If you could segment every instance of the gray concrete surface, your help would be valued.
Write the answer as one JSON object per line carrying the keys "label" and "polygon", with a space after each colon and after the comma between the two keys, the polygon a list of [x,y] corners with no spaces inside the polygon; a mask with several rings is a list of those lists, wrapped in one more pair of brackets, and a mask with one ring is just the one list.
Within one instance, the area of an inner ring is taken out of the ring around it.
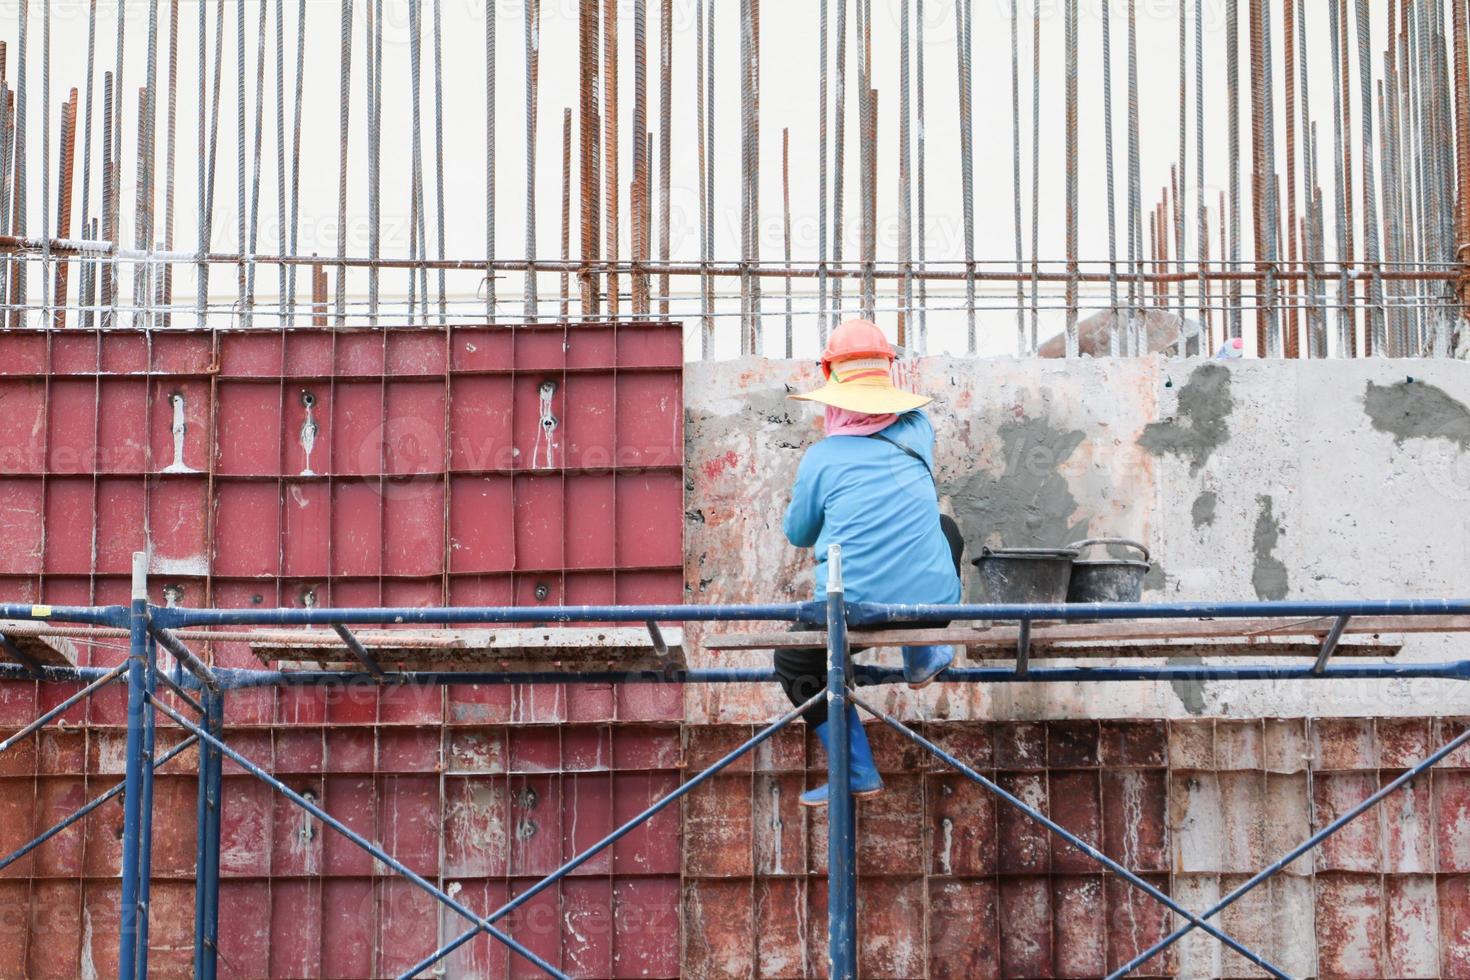
{"label": "gray concrete surface", "polygon": [[[984,544],[1057,545],[1086,536],[1123,536],[1146,541],[1159,559],[1144,596],[1161,599],[1384,598],[1470,595],[1470,366],[1452,360],[1210,361],[1155,358],[1121,360],[922,359],[904,367],[908,386],[935,396],[930,411],[938,434],[937,473],[945,510],[958,520],[972,552]],[[818,382],[811,363],[748,359],[690,364],[686,375],[686,553],[689,602],[786,601],[811,595],[810,554],[787,545],[779,525],[802,450],[822,435],[818,408],[785,397]],[[1470,711],[1470,686],[1445,680],[1385,684],[1364,682],[936,686],[920,695],[892,689],[887,703],[909,716],[964,718],[1415,715]],[[773,687],[690,689],[689,721],[758,720],[785,704]],[[1400,656],[1427,659],[1470,658],[1470,637],[1411,637]],[[768,655],[699,653],[699,630],[688,631],[692,662],[708,665],[763,662]]]}

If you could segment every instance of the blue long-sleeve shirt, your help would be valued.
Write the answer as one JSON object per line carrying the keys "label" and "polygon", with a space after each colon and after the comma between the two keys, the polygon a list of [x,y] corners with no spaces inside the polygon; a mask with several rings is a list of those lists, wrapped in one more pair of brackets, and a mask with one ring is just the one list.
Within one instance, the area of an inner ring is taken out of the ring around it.
{"label": "blue long-sleeve shirt", "polygon": [[814,547],[816,560],[815,588],[818,599],[826,595],[828,547],[835,542],[842,547],[844,596],[850,601],[909,603],[954,603],[960,599],[961,586],[945,536],[941,530],[935,488],[930,474],[933,464],[934,432],[925,412],[916,409],[902,415],[881,433],[921,455],[924,463],[881,439],[858,436],[829,436],[811,446],[802,458],[784,521],[785,536],[796,547]]}

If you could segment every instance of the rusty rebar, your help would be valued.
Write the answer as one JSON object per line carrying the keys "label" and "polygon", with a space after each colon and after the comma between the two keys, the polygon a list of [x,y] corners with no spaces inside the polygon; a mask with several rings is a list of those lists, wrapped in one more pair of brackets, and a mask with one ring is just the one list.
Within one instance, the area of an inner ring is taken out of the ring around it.
{"label": "rusty rebar", "polygon": [[[562,180],[560,257],[563,263],[563,268],[559,275],[560,283],[560,316],[563,321],[569,320],[570,314],[570,276],[566,266],[570,259],[570,239],[571,151],[572,111],[570,107],[565,107],[563,114],[562,160]],[[440,276],[444,276],[444,270],[440,269]]]}
{"label": "rusty rebar", "polygon": [[[578,273],[582,315],[595,315],[600,311],[599,284],[592,268],[600,259],[598,143],[599,116],[596,85],[598,75],[599,19],[597,0],[580,0],[578,24],[579,50],[579,204],[580,225],[579,246],[582,268]],[[606,142],[614,185],[616,181],[616,128]],[[616,189],[609,193],[610,235],[616,223]],[[609,277],[610,294],[616,288],[615,277]],[[609,295],[610,308],[616,313],[616,299]],[[615,108],[612,108],[612,126],[616,127]],[[615,252],[609,252],[609,258],[615,258]]]}
{"label": "rusty rebar", "polygon": [[[1337,37],[1334,49],[1338,63],[1342,126],[1339,152],[1343,166],[1342,187],[1344,242],[1339,254],[1341,261],[1352,262],[1355,249],[1354,225],[1352,116],[1349,65],[1349,41],[1346,8],[1339,10],[1339,4],[1330,4]],[[1345,314],[1345,335],[1342,339],[1348,357],[1357,357],[1356,291],[1354,282],[1348,281],[1346,285],[1346,296],[1340,301]]]}
{"label": "rusty rebar", "polygon": [[[12,116],[14,123],[13,152],[12,156],[13,202],[11,208],[11,233],[20,236],[26,235],[26,217],[28,206],[26,187],[26,146],[27,124],[26,112],[28,3],[19,3],[17,7],[17,75]],[[12,330],[22,325],[21,306],[25,305],[27,293],[26,263],[22,262],[14,266],[10,279],[10,300],[12,309],[7,319]]]}
{"label": "rusty rebar", "polygon": [[[603,0],[601,29],[603,53],[601,81],[603,88],[602,96],[599,100],[594,87],[593,98],[594,113],[600,111],[602,117],[603,139],[601,162],[604,174],[605,253],[610,264],[618,261],[620,245],[619,209],[620,205],[618,87],[618,0]],[[609,271],[606,282],[607,310],[612,317],[618,316],[620,300],[618,276],[615,271]],[[597,186],[594,178],[590,185],[583,188],[584,198],[592,200],[590,233],[595,237],[597,230]],[[597,260],[595,247],[590,257],[584,248],[584,259]],[[597,287],[594,279],[592,302],[597,303]],[[597,151],[594,135],[593,155]],[[584,79],[583,84],[595,84]],[[595,69],[595,56],[592,60]]]}
{"label": "rusty rebar", "polygon": [[634,0],[634,113],[632,122],[633,166],[630,202],[631,220],[631,248],[634,270],[631,283],[632,290],[631,303],[634,314],[647,314],[649,301],[647,275],[638,270],[648,259],[648,233],[645,223],[648,189],[648,165],[646,145],[647,122],[646,19],[646,0]]}
{"label": "rusty rebar", "polygon": [[[790,177],[790,135],[789,128],[782,128],[782,188],[783,210],[783,250],[784,260],[789,268],[792,260],[791,230]],[[793,358],[794,332],[793,313],[792,278],[789,273],[783,277],[784,285],[785,315],[785,358]],[[667,301],[665,297],[663,314],[667,316]],[[664,272],[662,281],[667,282],[669,276]],[[661,261],[667,262],[667,256],[661,256]],[[664,292],[666,297],[668,289],[665,285]]]}
{"label": "rusty rebar", "polygon": [[[1470,244],[1470,43],[1467,39],[1467,15],[1464,3],[1456,2],[1453,6],[1452,24],[1454,59],[1454,101],[1456,152],[1456,192],[1454,260],[1463,263],[1466,257],[1466,249]],[[1470,297],[1470,271],[1457,283],[1456,290],[1462,304],[1462,319],[1464,301]]]}
{"label": "rusty rebar", "polygon": [[[673,55],[672,0],[662,0],[660,10],[660,96],[659,169],[659,240],[658,257],[661,262],[667,263],[669,259],[671,224],[670,210],[671,180],[672,90]],[[662,317],[667,318],[669,314],[669,276],[664,272],[659,281],[659,310]]]}
{"label": "rusty rebar", "polygon": [[538,315],[538,290],[537,275],[534,263],[537,257],[535,176],[536,168],[536,132],[539,97],[538,86],[541,0],[527,0],[524,13],[524,46],[526,63],[525,90],[526,148],[525,201],[525,257],[530,265],[525,272],[523,316],[534,321]]}
{"label": "rusty rebar", "polygon": [[[1297,228],[1296,153],[1297,94],[1295,0],[1282,0],[1285,110],[1287,260],[1288,268],[1295,268],[1298,255]],[[1289,302],[1285,320],[1286,335],[1283,355],[1288,358],[1299,358],[1299,324],[1295,302]]]}
{"label": "rusty rebar", "polygon": [[[69,237],[71,224],[73,177],[78,93],[76,89],[71,89],[69,99],[62,107],[60,123],[60,167],[56,219],[57,235],[62,238]],[[64,328],[66,324],[66,312],[69,263],[63,259],[56,265],[52,320],[55,327]]]}
{"label": "rusty rebar", "polygon": [[[1078,10],[1078,0],[1067,0],[1065,14],[1065,68],[1066,218],[1066,253],[1068,277],[1065,301],[1067,309],[1066,322],[1065,355],[1070,358],[1079,355],[1078,328],[1078,290],[1076,276],[1078,269],[1078,185],[1077,172],[1078,150]],[[973,353],[975,348],[972,325],[969,350]],[[973,258],[967,250],[967,259]]]}

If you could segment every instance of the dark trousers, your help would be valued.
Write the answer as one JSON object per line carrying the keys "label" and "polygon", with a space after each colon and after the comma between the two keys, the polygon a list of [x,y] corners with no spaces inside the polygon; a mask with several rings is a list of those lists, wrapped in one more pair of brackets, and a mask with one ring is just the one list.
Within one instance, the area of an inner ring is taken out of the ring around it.
{"label": "dark trousers", "polygon": [[[793,706],[801,705],[826,686],[827,651],[820,648],[778,649],[773,651],[773,662],[778,681]],[[957,523],[948,515],[940,515],[941,528],[949,545],[957,575],[960,571],[964,545]],[[809,725],[821,725],[827,719],[827,703],[822,699],[804,711],[803,717]],[[927,622],[923,623],[889,623],[889,628],[945,627],[949,623]],[[810,629],[807,624],[792,624],[791,631],[802,631]],[[854,653],[863,648],[853,647]]]}

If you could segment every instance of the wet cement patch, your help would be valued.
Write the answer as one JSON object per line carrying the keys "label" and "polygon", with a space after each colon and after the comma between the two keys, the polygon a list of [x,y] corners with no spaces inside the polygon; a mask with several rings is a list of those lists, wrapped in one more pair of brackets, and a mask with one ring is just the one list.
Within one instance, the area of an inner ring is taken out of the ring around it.
{"label": "wet cement patch", "polygon": [[1391,434],[1398,445],[1411,438],[1440,439],[1453,443],[1461,450],[1470,449],[1470,408],[1438,387],[1423,382],[1408,380],[1390,385],[1367,384],[1363,406],[1375,429]]}
{"label": "wet cement patch", "polygon": [[1228,418],[1233,408],[1229,369],[1217,363],[1207,363],[1197,368],[1180,390],[1176,417],[1148,424],[1137,441],[1140,446],[1155,456],[1175,455],[1189,462],[1191,475],[1197,473],[1215,450],[1230,438]]}
{"label": "wet cement patch", "polygon": [[1216,493],[1212,491],[1204,491],[1199,494],[1193,502],[1191,509],[1191,515],[1193,526],[1197,529],[1213,525],[1215,520],[1218,498]]}
{"label": "wet cement patch", "polygon": [[1057,427],[1044,418],[1023,418],[1004,422],[998,430],[1003,446],[1003,470],[1000,474],[978,469],[959,480],[947,481],[940,490],[952,500],[954,515],[972,552],[977,554],[982,545],[1017,547],[1056,547],[1087,537],[1088,519],[1073,520],[1079,505],[1060,469],[1085,439],[1084,431]]}
{"label": "wet cement patch", "polygon": [[[1205,713],[1206,703],[1203,681],[1196,679],[1170,678],[1169,682],[1173,690],[1188,713],[1197,716]],[[1167,662],[1168,666],[1186,666],[1197,667],[1203,663],[1199,657],[1172,657]]]}
{"label": "wet cement patch", "polygon": [[1274,551],[1284,531],[1274,515],[1274,500],[1268,495],[1262,495],[1257,498],[1260,508],[1255,525],[1252,544],[1254,556],[1252,578],[1253,587],[1259,599],[1271,601],[1285,599],[1290,588],[1286,565],[1274,556]]}

